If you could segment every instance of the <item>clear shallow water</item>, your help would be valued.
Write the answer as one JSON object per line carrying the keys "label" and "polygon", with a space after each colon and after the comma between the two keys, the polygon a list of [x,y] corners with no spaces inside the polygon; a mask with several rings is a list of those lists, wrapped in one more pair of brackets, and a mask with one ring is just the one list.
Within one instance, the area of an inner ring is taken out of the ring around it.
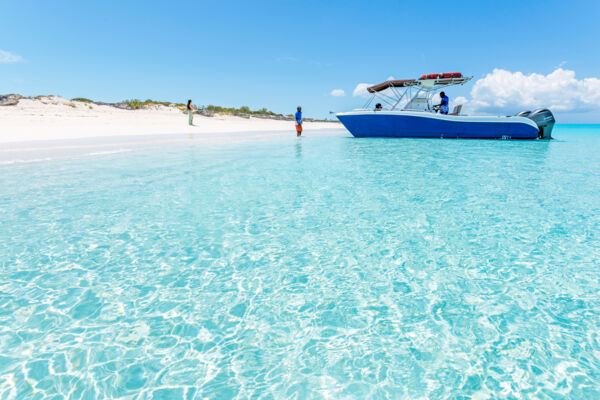
{"label": "clear shallow water", "polygon": [[196,142],[100,151],[56,160],[6,164],[0,170],[0,398],[260,398],[583,398],[600,397],[600,127],[559,126],[553,142],[355,139],[341,136],[286,138],[216,146]]}

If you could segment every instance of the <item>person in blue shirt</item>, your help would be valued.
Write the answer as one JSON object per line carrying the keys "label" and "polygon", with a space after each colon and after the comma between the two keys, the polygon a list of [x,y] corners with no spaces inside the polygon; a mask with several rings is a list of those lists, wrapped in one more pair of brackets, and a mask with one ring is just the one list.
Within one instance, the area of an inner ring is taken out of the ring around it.
{"label": "person in blue shirt", "polygon": [[443,92],[440,92],[441,103],[435,106],[440,112],[442,114],[448,114],[449,106],[449,100],[448,96],[445,95],[445,92],[441,91]]}
{"label": "person in blue shirt", "polygon": [[295,121],[296,127],[297,137],[301,136],[302,130],[302,116],[301,107],[299,106],[297,107],[297,111],[295,114]]}

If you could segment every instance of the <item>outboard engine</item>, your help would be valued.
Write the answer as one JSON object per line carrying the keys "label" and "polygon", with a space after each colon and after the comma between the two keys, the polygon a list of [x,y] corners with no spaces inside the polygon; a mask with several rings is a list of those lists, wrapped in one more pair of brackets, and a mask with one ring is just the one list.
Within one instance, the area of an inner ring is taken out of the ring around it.
{"label": "outboard engine", "polygon": [[528,117],[531,113],[531,111],[523,111],[519,113],[516,116]]}
{"label": "outboard engine", "polygon": [[528,118],[532,120],[537,124],[539,131],[538,138],[543,139],[551,139],[551,134],[553,127],[555,123],[555,119],[552,113],[549,109],[538,109],[533,112],[529,111],[524,111],[517,114],[517,116],[520,116]]}

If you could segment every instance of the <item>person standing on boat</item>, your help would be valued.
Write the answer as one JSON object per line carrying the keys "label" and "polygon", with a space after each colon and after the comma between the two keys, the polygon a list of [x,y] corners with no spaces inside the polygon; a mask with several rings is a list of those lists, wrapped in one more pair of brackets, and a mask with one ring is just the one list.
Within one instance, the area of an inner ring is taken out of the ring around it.
{"label": "person standing on boat", "polygon": [[190,126],[193,126],[193,112],[195,109],[195,107],[191,104],[192,100],[190,98],[187,103],[187,105],[188,121]]}
{"label": "person standing on boat", "polygon": [[449,106],[449,100],[448,96],[445,95],[445,92],[441,91],[443,92],[440,92],[441,103],[435,106],[439,108],[439,110],[441,114],[448,114]]}
{"label": "person standing on boat", "polygon": [[295,123],[296,127],[297,137],[300,137],[302,132],[302,116],[301,107],[299,106],[297,107],[297,111],[295,114]]}

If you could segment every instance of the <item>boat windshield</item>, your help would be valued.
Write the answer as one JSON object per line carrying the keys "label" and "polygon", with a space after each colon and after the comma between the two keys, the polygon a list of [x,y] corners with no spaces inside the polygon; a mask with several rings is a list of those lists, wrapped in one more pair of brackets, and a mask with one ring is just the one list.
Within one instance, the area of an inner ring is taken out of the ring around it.
{"label": "boat windshield", "polygon": [[404,110],[417,111],[431,111],[430,99],[426,94],[426,92],[420,91],[406,103],[402,109]]}

